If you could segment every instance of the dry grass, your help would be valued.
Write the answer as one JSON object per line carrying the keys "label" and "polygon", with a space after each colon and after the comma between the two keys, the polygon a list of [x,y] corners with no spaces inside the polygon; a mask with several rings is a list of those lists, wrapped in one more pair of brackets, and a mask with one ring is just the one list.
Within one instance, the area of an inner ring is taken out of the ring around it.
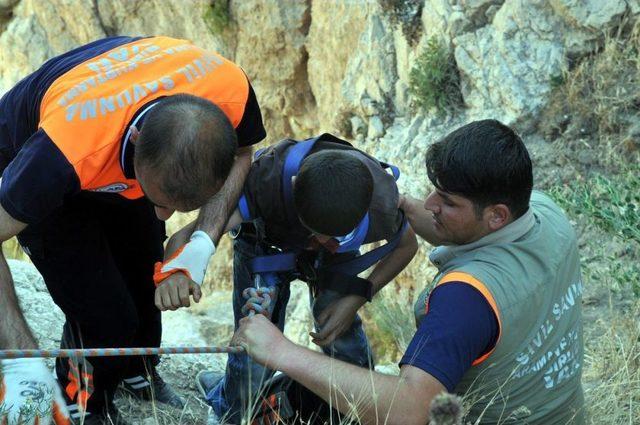
{"label": "dry grass", "polygon": [[583,377],[587,410],[590,416],[590,424],[640,424],[640,325],[638,321],[640,310],[640,303],[636,302],[633,309],[629,315],[622,315],[612,307],[612,318],[608,320],[599,319],[595,324],[595,328],[602,329],[601,333],[595,334],[593,329],[587,332],[587,337],[585,355],[585,367]]}
{"label": "dry grass", "polygon": [[613,33],[606,36],[599,51],[583,59],[560,79],[547,107],[540,117],[540,129],[549,141],[556,139],[557,155],[574,162],[568,161],[568,165],[581,164],[589,168],[600,166],[614,172],[620,163],[636,163],[640,157],[640,22],[637,17],[634,21],[627,20]]}

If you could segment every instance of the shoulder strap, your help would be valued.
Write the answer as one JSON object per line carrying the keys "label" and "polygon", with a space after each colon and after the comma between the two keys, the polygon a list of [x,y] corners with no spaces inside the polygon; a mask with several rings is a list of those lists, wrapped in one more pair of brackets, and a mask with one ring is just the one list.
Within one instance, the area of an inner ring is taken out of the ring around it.
{"label": "shoulder strap", "polygon": [[369,228],[369,213],[367,212],[356,228],[352,232],[345,236],[338,239],[340,245],[336,252],[341,253],[359,250],[361,246],[364,242],[366,238]]}
{"label": "shoulder strap", "polygon": [[298,172],[302,161],[308,154],[318,140],[324,136],[324,134],[319,136],[302,141],[295,144],[289,149],[283,166],[282,175],[282,191],[284,204],[287,217],[289,223],[297,223],[298,221],[293,202],[293,190],[292,179]]}
{"label": "shoulder strap", "polygon": [[408,222],[403,213],[403,218],[401,226],[394,236],[387,243],[364,254],[341,262],[332,264],[323,268],[323,272],[336,273],[340,273],[348,275],[355,275],[367,269],[392,252],[398,245],[402,237],[408,226]]}
{"label": "shoulder strap", "polygon": [[385,162],[379,161],[380,164],[383,169],[390,169],[396,181],[400,178],[400,173],[399,168],[393,165],[389,164]]}
{"label": "shoulder strap", "polygon": [[[238,203],[238,208],[242,217],[243,221],[251,221],[254,217],[251,216],[248,204],[245,193],[241,193]],[[261,148],[257,150],[254,154],[253,161],[257,160],[269,147],[264,147],[266,148]]]}

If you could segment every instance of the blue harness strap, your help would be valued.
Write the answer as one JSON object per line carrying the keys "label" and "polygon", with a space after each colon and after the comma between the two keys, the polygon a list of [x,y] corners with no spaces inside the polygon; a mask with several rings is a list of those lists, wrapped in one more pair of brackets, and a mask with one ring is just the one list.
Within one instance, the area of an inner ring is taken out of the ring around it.
{"label": "blue harness strap", "polygon": [[[240,212],[242,218],[244,222],[251,221],[253,218],[250,213],[250,208],[249,210],[248,202],[244,193],[242,193],[239,199],[238,204],[238,208]],[[262,148],[257,150],[254,154],[253,161],[257,160],[268,148]]]}
{"label": "blue harness strap", "polygon": [[297,253],[293,252],[284,252],[284,253],[261,256],[254,257],[249,263],[249,269],[254,273],[266,273],[290,270],[295,270]]}
{"label": "blue harness strap", "polygon": [[297,143],[290,148],[284,163],[282,175],[282,191],[287,217],[289,223],[298,223],[298,219],[295,210],[293,200],[293,184],[292,179],[298,172],[302,161],[308,154],[318,140],[321,136],[309,139]]}
{"label": "blue harness strap", "polygon": [[335,238],[339,241],[339,246],[336,252],[341,253],[355,251],[359,250],[361,245],[363,245],[367,235],[369,227],[369,213],[367,212],[356,228],[351,232],[345,236]]}
{"label": "blue harness strap", "polygon": [[408,220],[403,216],[402,224],[394,236],[385,244],[366,253],[345,261],[331,264],[322,268],[322,271],[331,273],[333,272],[351,275],[356,275],[372,266],[393,251],[398,245],[404,233],[408,227]]}

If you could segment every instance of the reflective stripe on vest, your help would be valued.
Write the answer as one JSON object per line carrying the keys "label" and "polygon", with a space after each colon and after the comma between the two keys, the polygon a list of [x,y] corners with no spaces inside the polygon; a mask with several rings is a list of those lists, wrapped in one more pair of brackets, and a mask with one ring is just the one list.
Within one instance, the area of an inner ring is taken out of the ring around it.
{"label": "reflective stripe on vest", "polygon": [[[493,296],[486,286],[486,285],[468,273],[458,272],[453,271],[446,274],[436,283],[436,287],[453,282],[461,282],[469,285],[479,291],[489,304],[497,319],[498,323],[498,336],[494,345],[491,350],[475,360],[472,364],[472,366],[476,366],[486,360],[495,350],[500,339],[502,328],[501,316],[496,302]],[[425,314],[428,313],[430,294],[425,301]]]}
{"label": "reflective stripe on vest", "polygon": [[118,192],[130,200],[144,195],[135,179],[129,179],[124,175],[119,159],[122,139],[132,118],[141,107],[158,98],[180,93],[192,94],[212,101],[224,112],[235,128],[242,119],[249,91],[249,82],[239,67],[215,53],[197,47],[189,41],[165,37],[151,37],[123,45],[83,62],[61,76],[47,90],[41,102],[39,127],[43,129],[70,162],[78,176],[82,190]]}

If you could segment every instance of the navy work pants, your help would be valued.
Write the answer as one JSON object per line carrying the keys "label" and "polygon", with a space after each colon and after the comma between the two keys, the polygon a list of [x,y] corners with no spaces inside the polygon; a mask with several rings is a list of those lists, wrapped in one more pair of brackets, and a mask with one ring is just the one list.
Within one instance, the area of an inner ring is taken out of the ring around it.
{"label": "navy work pants", "polygon": [[[145,199],[128,200],[116,194],[96,194],[83,192],[71,199],[41,222],[29,226],[18,235],[19,241],[41,274],[54,301],[65,314],[66,321],[62,330],[61,348],[126,347],[159,347],[161,339],[161,315],[154,303],[153,265],[163,257],[163,242],[166,237],[164,223],[155,216],[153,205]],[[82,402],[82,397],[89,395],[87,406],[88,412],[99,412],[110,401],[119,382],[126,376],[143,375],[148,364],[157,364],[157,358],[127,357],[93,357],[75,364],[72,359],[58,359],[56,366],[57,376],[71,403]]]}

